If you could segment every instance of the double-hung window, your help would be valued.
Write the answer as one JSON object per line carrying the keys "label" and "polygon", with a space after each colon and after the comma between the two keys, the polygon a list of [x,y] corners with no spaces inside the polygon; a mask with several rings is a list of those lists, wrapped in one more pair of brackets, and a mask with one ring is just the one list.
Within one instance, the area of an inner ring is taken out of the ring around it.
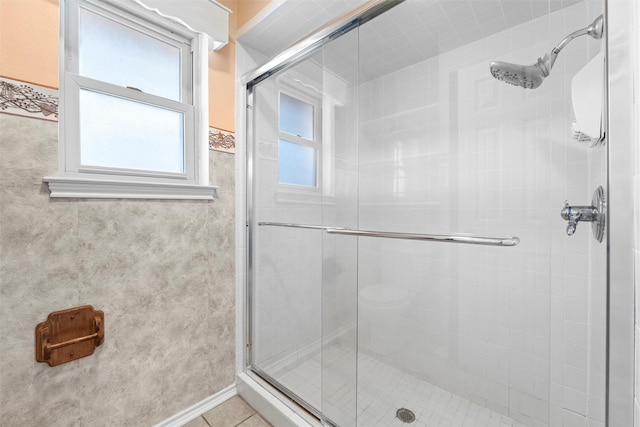
{"label": "double-hung window", "polygon": [[279,113],[278,170],[278,184],[291,185],[313,189],[319,188],[321,168],[319,167],[321,161],[320,109],[318,100],[304,94],[287,91],[281,91],[279,95]]}
{"label": "double-hung window", "polygon": [[211,199],[216,189],[208,185],[208,174],[207,43],[205,36],[169,22],[131,1],[61,0],[63,44],[61,58],[61,101],[60,110],[59,177],[44,179],[49,182],[52,197],[181,198]]}

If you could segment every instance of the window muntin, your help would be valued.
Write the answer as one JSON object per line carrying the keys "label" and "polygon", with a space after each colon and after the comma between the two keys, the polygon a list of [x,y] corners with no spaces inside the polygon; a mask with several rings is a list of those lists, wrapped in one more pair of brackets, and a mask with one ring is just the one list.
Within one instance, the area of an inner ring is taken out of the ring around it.
{"label": "window muntin", "polygon": [[314,99],[303,94],[280,91],[279,96],[278,124],[279,132],[278,155],[278,184],[301,186],[299,187],[317,188],[320,181],[318,164],[320,164],[321,152],[320,131],[318,127],[320,120],[320,100]]}

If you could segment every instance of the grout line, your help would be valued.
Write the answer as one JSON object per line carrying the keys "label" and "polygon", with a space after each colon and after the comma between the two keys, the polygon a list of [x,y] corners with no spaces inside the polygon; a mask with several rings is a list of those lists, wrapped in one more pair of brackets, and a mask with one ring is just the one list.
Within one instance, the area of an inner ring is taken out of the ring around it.
{"label": "grout line", "polygon": [[235,424],[235,427],[241,426],[243,423],[251,418],[258,413],[256,412],[254,412],[254,413],[250,415],[246,418],[241,421],[237,424]]}

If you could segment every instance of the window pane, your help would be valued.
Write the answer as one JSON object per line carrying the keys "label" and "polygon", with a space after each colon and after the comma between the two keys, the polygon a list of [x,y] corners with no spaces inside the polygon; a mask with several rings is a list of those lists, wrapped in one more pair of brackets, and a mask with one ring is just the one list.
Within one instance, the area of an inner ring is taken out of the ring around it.
{"label": "window pane", "polygon": [[184,113],[169,110],[82,89],[80,89],[80,156],[82,165],[86,165],[184,173]]}
{"label": "window pane", "polygon": [[302,145],[283,140],[279,140],[279,148],[278,152],[279,162],[279,183],[292,184],[312,187],[316,186],[317,171],[316,150],[315,148]]}
{"label": "window pane", "polygon": [[309,140],[313,140],[313,105],[281,93],[280,100],[279,129],[284,132],[302,137]]}
{"label": "window pane", "polygon": [[125,87],[133,87],[148,93],[179,101],[181,84],[180,77],[180,51],[177,47],[87,10],[80,8],[79,38],[78,55],[80,75]]}

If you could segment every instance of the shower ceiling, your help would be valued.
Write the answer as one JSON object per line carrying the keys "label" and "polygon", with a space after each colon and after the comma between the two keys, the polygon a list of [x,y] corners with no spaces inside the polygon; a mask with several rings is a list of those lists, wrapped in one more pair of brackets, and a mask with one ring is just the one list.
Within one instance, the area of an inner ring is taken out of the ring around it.
{"label": "shower ceiling", "polygon": [[281,3],[278,7],[255,26],[245,31],[241,27],[238,39],[243,45],[265,54],[267,58],[272,57],[334,19],[338,18],[357,8],[369,0],[272,0],[271,3]]}
{"label": "shower ceiling", "polygon": [[[360,81],[366,81],[408,66],[538,17],[585,0],[407,0],[401,7],[395,8],[376,18],[380,22],[375,28],[363,26],[360,40]],[[363,4],[366,0],[287,0],[258,24],[238,37],[240,42],[270,58],[330,21],[345,14]],[[351,53],[345,51],[345,62]]]}

